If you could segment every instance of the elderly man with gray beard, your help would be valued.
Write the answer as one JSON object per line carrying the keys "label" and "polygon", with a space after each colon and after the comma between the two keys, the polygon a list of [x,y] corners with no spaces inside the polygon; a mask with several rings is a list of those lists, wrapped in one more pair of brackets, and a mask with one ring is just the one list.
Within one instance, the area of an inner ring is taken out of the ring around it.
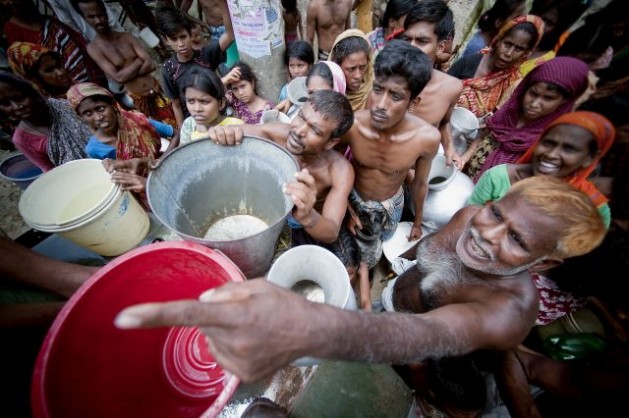
{"label": "elderly man with gray beard", "polygon": [[262,280],[252,280],[242,283],[230,283],[201,295],[199,301],[182,301],[141,305],[125,309],[115,320],[119,328],[143,328],[178,325],[199,326],[206,335],[214,358],[225,368],[248,382],[260,380],[302,356],[404,365],[452,356],[461,356],[479,350],[508,350],[521,343],[535,323],[538,307],[538,295],[529,273],[559,265],[566,258],[589,252],[601,242],[606,230],[595,207],[587,196],[564,182],[553,178],[535,177],[517,182],[502,199],[483,206],[468,206],[458,211],[444,228],[422,239],[418,252],[418,268],[400,276],[393,289],[392,305],[397,312],[384,313],[354,312],[308,301],[300,295]]}

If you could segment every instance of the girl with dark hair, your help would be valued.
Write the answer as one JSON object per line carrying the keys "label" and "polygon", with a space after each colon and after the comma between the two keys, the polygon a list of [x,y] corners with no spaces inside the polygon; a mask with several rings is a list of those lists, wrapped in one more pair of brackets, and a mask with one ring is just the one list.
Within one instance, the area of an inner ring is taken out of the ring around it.
{"label": "girl with dark hair", "polygon": [[222,80],[228,90],[226,94],[227,100],[233,109],[234,116],[242,120],[247,124],[255,124],[259,123],[263,112],[267,110],[271,110],[275,108],[275,104],[259,96],[256,91],[257,78],[248,64],[239,61],[232,66]]}
{"label": "girl with dark hair", "polygon": [[520,15],[523,15],[526,7],[526,0],[496,0],[492,7],[482,14],[477,22],[478,30],[469,41],[461,57],[478,52],[490,44],[490,43],[498,33],[501,27],[507,22]]}
{"label": "girl with dark hair", "polygon": [[13,134],[12,140],[15,147],[42,170],[47,171],[55,167],[76,159],[85,158],[84,148],[91,133],[89,127],[79,119],[66,100],[51,98],[44,98],[31,83],[16,75],[0,71],[0,111],[5,117],[10,118],[19,122]]}
{"label": "girl with dark hair", "polygon": [[185,99],[185,104],[190,114],[184,121],[181,128],[180,137],[180,143],[185,144],[204,136],[204,134],[211,126],[226,125],[232,125],[243,124],[243,121],[237,118],[226,116],[226,108],[227,102],[225,89],[220,79],[214,72],[208,71],[193,70],[183,81],[181,85],[181,94]]}
{"label": "girl with dark hair", "polygon": [[387,4],[382,17],[377,28],[366,35],[368,39],[374,54],[376,54],[383,49],[387,41],[403,30],[405,17],[409,11],[417,2],[417,0],[390,0]]}
{"label": "girl with dark hair", "polygon": [[284,56],[284,63],[288,71],[287,83],[282,88],[279,97],[279,102],[285,101],[288,97],[287,92],[287,85],[294,79],[298,77],[306,76],[314,63],[314,52],[311,45],[307,41],[297,40],[287,46]]}

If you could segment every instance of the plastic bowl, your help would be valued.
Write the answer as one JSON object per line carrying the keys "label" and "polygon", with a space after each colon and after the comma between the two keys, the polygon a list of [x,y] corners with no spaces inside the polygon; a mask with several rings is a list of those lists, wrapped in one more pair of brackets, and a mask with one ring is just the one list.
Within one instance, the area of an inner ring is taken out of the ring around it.
{"label": "plastic bowl", "polygon": [[244,277],[238,268],[221,253],[198,244],[187,242],[163,242],[138,248],[113,260],[94,275],[70,298],[50,328],[37,358],[32,382],[31,395],[34,416],[50,418],[149,417],[216,417],[237,389],[238,379],[218,366],[209,352],[205,338],[196,327],[159,328],[144,330],[120,330],[113,325],[114,317],[124,308],[138,303],[197,298],[204,291],[231,281],[243,281]]}
{"label": "plastic bowl", "polygon": [[303,106],[308,99],[308,92],[306,82],[306,76],[294,78],[288,85],[287,88],[287,96],[291,102],[299,107]]}
{"label": "plastic bowl", "polygon": [[28,159],[25,155],[18,153],[2,160],[0,163],[0,177],[5,179],[14,183],[23,190],[24,190],[35,180],[42,174],[42,170]]}
{"label": "plastic bowl", "polygon": [[281,122],[286,124],[290,124],[291,120],[285,113],[274,110],[267,110],[262,113],[260,120],[260,124],[263,124],[273,122]]}

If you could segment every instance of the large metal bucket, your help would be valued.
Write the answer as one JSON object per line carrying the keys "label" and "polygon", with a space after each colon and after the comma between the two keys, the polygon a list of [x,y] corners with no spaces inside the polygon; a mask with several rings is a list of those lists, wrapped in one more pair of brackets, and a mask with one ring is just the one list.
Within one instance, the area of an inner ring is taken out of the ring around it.
{"label": "large metal bucket", "polygon": [[[283,184],[294,180],[294,173],[300,169],[297,161],[288,151],[274,143],[260,138],[245,137],[239,146],[219,146],[208,140],[200,140],[181,146],[164,158],[158,168],[150,173],[147,183],[147,194],[149,203],[155,216],[165,225],[185,240],[196,242],[221,251],[236,264],[248,279],[263,275],[269,268],[274,255],[275,245],[293,205],[289,197],[283,193]],[[212,241],[204,238],[207,228],[221,218],[238,214],[255,216],[268,224],[268,229],[244,238],[226,241]]]}

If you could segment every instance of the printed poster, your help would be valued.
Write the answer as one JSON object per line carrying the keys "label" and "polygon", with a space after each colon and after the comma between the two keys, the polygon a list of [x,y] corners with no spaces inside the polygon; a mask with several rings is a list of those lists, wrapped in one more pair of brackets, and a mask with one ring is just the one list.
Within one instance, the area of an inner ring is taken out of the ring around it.
{"label": "printed poster", "polygon": [[271,48],[274,49],[283,45],[284,41],[283,30],[283,23],[278,1],[261,0],[227,0],[228,5],[230,12],[235,38],[238,46],[238,50],[254,58],[259,58],[271,55]]}

